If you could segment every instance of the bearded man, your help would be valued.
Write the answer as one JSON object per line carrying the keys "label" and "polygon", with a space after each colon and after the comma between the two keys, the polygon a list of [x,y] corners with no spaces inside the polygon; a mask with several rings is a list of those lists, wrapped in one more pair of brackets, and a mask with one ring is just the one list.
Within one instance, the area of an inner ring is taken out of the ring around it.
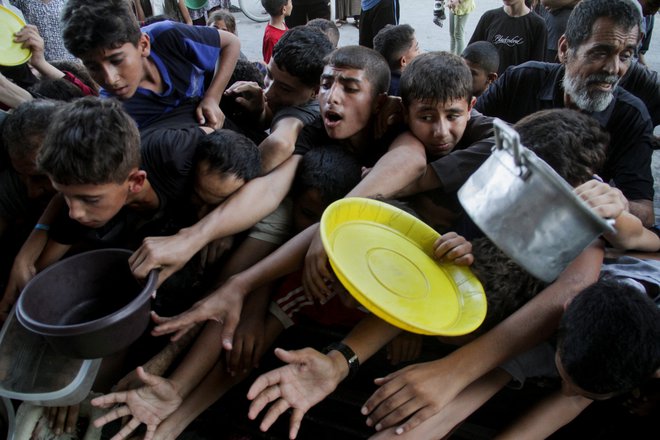
{"label": "bearded man", "polygon": [[508,68],[478,100],[475,108],[486,115],[498,117],[513,124],[523,117],[542,109],[561,108],[572,108],[590,115],[610,134],[611,140],[604,166],[593,172],[621,190],[627,199],[630,212],[640,218],[647,227],[654,223],[653,206],[653,181],[651,165],[653,127],[648,111],[642,101],[619,86],[619,81],[628,70],[639,41],[641,14],[637,6],[630,0],[582,0],[570,15],[565,32],[558,41],[558,56],[561,64],[530,62]]}

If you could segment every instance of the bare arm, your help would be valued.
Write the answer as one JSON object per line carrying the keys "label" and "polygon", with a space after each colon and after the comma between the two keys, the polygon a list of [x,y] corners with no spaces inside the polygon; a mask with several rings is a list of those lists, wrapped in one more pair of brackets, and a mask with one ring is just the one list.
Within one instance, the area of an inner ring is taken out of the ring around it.
{"label": "bare arm", "polygon": [[426,156],[423,144],[409,132],[404,132],[394,140],[387,153],[382,156],[367,175],[347,196],[361,196],[365,197],[379,195],[389,197],[419,178],[426,171]]}
{"label": "bare arm", "polygon": [[22,103],[33,99],[32,95],[29,92],[17,85],[0,73],[0,101],[13,109]]}
{"label": "bare arm", "polygon": [[556,392],[543,400],[522,416],[495,438],[499,440],[518,440],[546,438],[578,416],[593,401],[584,397],[578,395],[574,396],[564,396],[560,392]]}
{"label": "bare arm", "polygon": [[271,127],[271,131],[267,138],[262,141],[259,146],[261,151],[262,165],[262,173],[266,174],[289,158],[293,153],[297,137],[304,125],[299,119],[292,117],[287,117],[279,120]]}
{"label": "bare arm", "polygon": [[46,61],[44,53],[44,40],[40,35],[36,26],[28,24],[15,34],[15,38],[14,41],[22,43],[22,47],[31,50],[32,54],[30,61],[30,63],[43,77],[51,79],[58,79],[64,77],[64,73]]}
{"label": "bare arm", "polygon": [[404,188],[395,194],[396,197],[404,197],[439,188],[442,186],[441,182],[431,165],[427,165],[423,174]]}

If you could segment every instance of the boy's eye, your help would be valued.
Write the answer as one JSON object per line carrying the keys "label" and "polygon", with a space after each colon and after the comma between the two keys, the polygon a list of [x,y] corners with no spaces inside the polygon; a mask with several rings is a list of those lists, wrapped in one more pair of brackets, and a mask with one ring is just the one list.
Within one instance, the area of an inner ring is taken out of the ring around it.
{"label": "boy's eye", "polygon": [[80,200],[84,203],[89,204],[91,205],[96,204],[100,201],[100,197],[84,197]]}

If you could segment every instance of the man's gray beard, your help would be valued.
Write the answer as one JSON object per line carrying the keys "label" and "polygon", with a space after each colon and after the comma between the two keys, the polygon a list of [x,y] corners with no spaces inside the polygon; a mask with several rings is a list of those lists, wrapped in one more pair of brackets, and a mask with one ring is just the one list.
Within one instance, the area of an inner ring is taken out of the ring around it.
{"label": "man's gray beard", "polygon": [[599,112],[605,110],[612,100],[614,91],[618,83],[613,84],[611,91],[604,91],[594,90],[590,96],[587,84],[594,75],[584,79],[571,77],[566,70],[562,83],[564,90],[570,97],[573,103],[580,109],[587,112]]}

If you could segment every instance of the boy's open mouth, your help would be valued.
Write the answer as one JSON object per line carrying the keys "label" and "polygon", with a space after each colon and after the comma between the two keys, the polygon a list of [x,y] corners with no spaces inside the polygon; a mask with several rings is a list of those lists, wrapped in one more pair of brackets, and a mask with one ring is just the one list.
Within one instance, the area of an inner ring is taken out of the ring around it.
{"label": "boy's open mouth", "polygon": [[333,111],[326,111],[325,113],[325,117],[324,117],[326,125],[335,125],[341,121],[343,119],[341,115]]}

